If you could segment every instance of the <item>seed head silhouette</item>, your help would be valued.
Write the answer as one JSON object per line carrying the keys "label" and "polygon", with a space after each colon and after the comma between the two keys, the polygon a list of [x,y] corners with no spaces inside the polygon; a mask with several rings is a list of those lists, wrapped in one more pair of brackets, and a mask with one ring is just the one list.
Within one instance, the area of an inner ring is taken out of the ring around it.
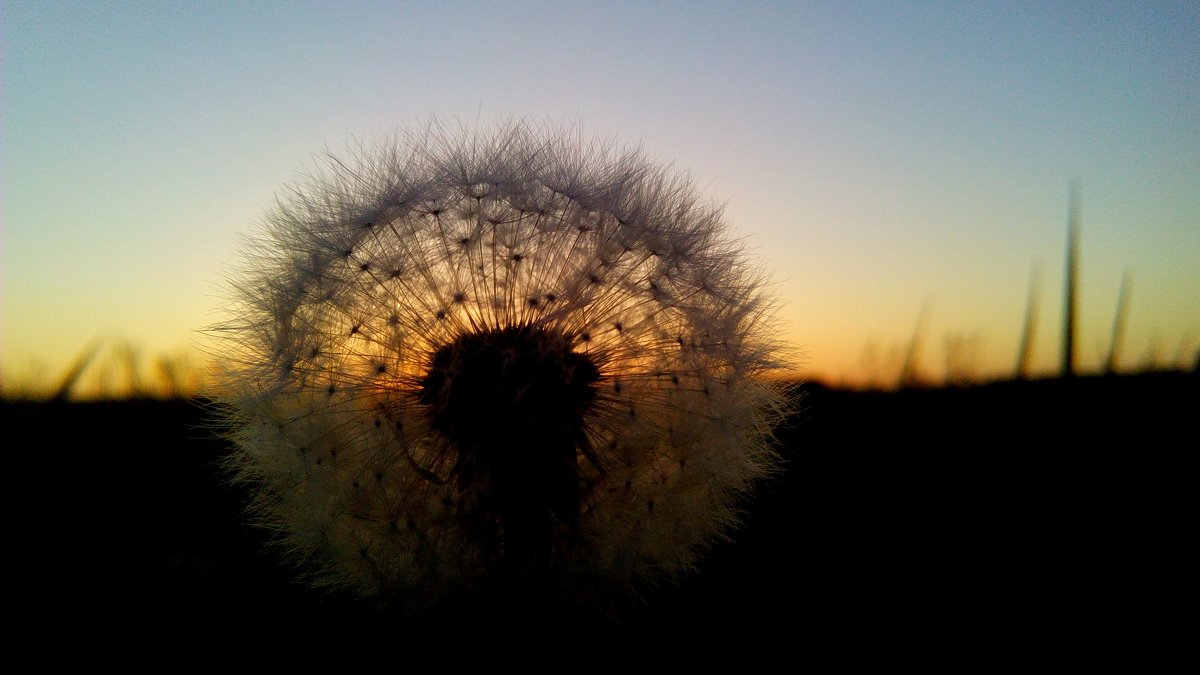
{"label": "seed head silhouette", "polygon": [[771,433],[785,406],[782,388],[765,377],[782,365],[766,282],[722,223],[720,206],[699,198],[687,177],[635,150],[583,139],[579,131],[509,122],[484,131],[449,130],[435,122],[414,133],[398,133],[377,150],[359,149],[350,160],[333,158],[275,206],[231,278],[231,312],[219,332],[228,373],[224,398],[235,476],[254,491],[251,512],[316,585],[343,588],[412,610],[456,593],[542,590],[590,598],[678,576],[737,522],[739,501],[779,464]]}

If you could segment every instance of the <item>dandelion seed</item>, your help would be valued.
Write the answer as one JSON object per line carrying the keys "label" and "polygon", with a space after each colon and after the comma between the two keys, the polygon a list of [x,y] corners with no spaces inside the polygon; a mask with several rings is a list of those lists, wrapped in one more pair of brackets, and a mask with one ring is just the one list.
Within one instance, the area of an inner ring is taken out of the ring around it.
{"label": "dandelion seed", "polygon": [[576,145],[570,132],[516,123],[459,138],[432,127],[420,135],[401,135],[379,153],[361,152],[356,162],[333,161],[273,211],[234,282],[231,320],[222,327],[230,433],[236,447],[232,463],[239,479],[256,489],[252,512],[310,572],[312,581],[411,607],[426,605],[457,589],[544,588],[586,595],[686,573],[706,547],[736,524],[738,500],[777,466],[769,431],[783,409],[782,391],[763,377],[781,366],[764,281],[724,229],[718,207],[699,200],[687,178],[648,160],[640,151]]}

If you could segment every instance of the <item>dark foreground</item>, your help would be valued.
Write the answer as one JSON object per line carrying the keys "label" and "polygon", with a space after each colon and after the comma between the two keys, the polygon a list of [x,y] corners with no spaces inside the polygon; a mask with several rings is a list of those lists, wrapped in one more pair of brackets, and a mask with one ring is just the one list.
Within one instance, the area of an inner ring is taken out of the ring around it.
{"label": "dark foreground", "polygon": [[241,493],[223,483],[216,465],[225,446],[204,430],[202,410],[194,403],[145,401],[74,404],[0,404],[7,462],[9,612],[30,635],[98,638],[118,652],[164,641],[205,650],[242,644],[271,649],[267,636],[291,636],[293,658],[312,640],[431,649],[433,645],[493,643],[516,652],[559,645],[605,652],[635,643],[663,650],[772,651],[846,659],[973,652],[972,663],[1009,659],[1047,646],[1057,652],[1154,656],[1192,639],[1196,602],[1197,425],[1200,377],[1183,374],[997,384],[961,390],[854,393],[807,385],[801,411],[779,435],[787,473],[762,488],[734,542],[715,547],[699,573],[678,586],[646,592],[644,605],[618,624],[561,606],[543,620],[516,626],[466,603],[407,620],[341,596],[316,593],[292,582],[256,532],[240,524]]}

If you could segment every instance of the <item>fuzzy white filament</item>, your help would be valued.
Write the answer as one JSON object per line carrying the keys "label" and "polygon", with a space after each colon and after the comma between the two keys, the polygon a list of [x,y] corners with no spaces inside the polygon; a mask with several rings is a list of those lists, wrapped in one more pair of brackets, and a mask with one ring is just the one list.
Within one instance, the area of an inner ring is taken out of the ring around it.
{"label": "fuzzy white filament", "polygon": [[[361,151],[351,160],[330,159],[324,171],[300,185],[274,209],[234,279],[232,318],[221,327],[236,474],[257,491],[252,512],[311,573],[313,581],[408,605],[427,604],[451,589],[476,587],[501,567],[528,564],[557,587],[609,587],[672,576],[689,569],[704,548],[736,523],[736,502],[778,462],[769,442],[783,402],[780,388],[763,378],[781,365],[763,281],[722,225],[720,207],[697,198],[689,180],[639,152],[579,141],[578,134],[513,122],[484,133],[449,133],[436,125],[392,139],[381,151]],[[495,452],[550,452],[539,448],[568,448],[546,497],[512,506],[502,500],[506,481],[523,495],[541,489],[528,474],[563,459],[535,459],[510,470],[484,460],[489,443]],[[559,406],[521,403],[534,389]],[[525,559],[512,552],[521,545],[537,551]],[[483,361],[498,363],[485,378]],[[545,515],[521,520],[530,508]]]}

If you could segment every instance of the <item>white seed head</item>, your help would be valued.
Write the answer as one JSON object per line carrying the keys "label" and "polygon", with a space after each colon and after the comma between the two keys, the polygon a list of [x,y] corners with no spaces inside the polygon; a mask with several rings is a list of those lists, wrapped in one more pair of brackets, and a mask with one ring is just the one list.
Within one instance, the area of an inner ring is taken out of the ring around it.
{"label": "white seed head", "polygon": [[584,594],[672,577],[691,568],[702,551],[737,522],[737,505],[757,480],[777,469],[770,431],[784,409],[783,391],[766,377],[782,365],[764,281],[722,224],[720,207],[697,196],[688,178],[633,151],[581,142],[577,132],[519,122],[500,125],[488,132],[448,131],[436,123],[348,159],[330,158],[322,171],[294,187],[271,213],[232,280],[231,315],[219,328],[235,475],[256,491],[253,513],[317,582],[417,608],[458,589],[481,588],[498,574],[519,575],[524,565],[556,587]]}

